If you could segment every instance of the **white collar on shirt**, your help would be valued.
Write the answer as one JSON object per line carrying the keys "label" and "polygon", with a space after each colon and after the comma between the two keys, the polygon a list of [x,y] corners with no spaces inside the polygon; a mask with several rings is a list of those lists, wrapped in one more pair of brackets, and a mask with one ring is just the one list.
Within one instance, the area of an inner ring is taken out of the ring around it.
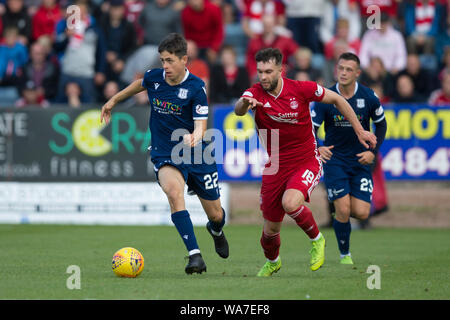
{"label": "white collar on shirt", "polygon": [[[182,81],[178,84],[176,85],[178,85],[184,82],[188,77],[190,73],[188,69],[186,68],[185,70],[186,72],[184,77]],[[164,80],[166,78],[165,75],[165,70],[163,70],[163,76]]]}
{"label": "white collar on shirt", "polygon": [[[358,82],[355,82],[355,88],[353,96],[355,95],[358,89]],[[340,95],[342,95],[339,89],[339,83],[336,83],[336,87],[337,91]]]}

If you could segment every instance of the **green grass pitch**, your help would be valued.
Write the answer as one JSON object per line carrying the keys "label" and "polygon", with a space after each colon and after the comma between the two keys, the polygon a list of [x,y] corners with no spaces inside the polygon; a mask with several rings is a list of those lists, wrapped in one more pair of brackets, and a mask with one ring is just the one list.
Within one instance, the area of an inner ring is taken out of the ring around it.
{"label": "green grass pitch", "polygon": [[[309,271],[309,255],[310,243],[305,234],[299,228],[289,225],[284,226],[281,233],[282,245],[280,251],[283,264],[281,270],[270,278],[261,279],[254,276],[265,261],[259,242],[262,226],[226,226],[225,230],[230,246],[230,258],[223,260],[215,254],[212,240],[204,227],[196,227],[196,235],[208,269],[206,273],[190,275],[184,273],[186,251],[174,227],[170,226],[74,226],[43,225],[0,225],[0,299],[122,299],[231,300],[238,299],[253,300],[355,299],[448,299],[450,295],[450,231],[442,229],[373,229],[365,231],[354,230],[351,237],[351,250],[355,266],[339,265],[337,245],[333,231],[329,229],[322,230],[327,240],[325,265],[316,272]],[[116,277],[111,269],[112,254],[120,247],[131,246],[141,251],[145,260],[144,272],[137,278],[133,279]],[[66,272],[70,265],[79,265],[81,272],[81,289],[68,290],[66,283],[71,274]],[[381,289],[367,289],[367,279],[372,275],[366,272],[369,265],[377,265],[380,269]]]}

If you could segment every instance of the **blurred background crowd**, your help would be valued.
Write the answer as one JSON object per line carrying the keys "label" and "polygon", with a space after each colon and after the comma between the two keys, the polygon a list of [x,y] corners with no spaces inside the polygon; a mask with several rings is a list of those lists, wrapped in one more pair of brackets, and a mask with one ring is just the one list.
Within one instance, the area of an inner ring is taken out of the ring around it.
{"label": "blurred background crowd", "polygon": [[[263,47],[278,47],[284,54],[285,76],[292,79],[316,81],[327,87],[335,83],[335,61],[341,53],[349,51],[360,55],[362,72],[359,82],[372,88],[384,103],[428,103],[432,105],[450,104],[450,0],[74,0],[0,0],[0,107],[37,105],[43,107],[62,105],[74,107],[104,102],[135,79],[140,78],[147,69],[160,66],[157,44],[170,32],[181,32],[188,41],[188,69],[205,81],[211,104],[232,104],[245,89],[257,81],[254,54]],[[146,105],[148,95],[144,92],[126,102],[130,107]]]}

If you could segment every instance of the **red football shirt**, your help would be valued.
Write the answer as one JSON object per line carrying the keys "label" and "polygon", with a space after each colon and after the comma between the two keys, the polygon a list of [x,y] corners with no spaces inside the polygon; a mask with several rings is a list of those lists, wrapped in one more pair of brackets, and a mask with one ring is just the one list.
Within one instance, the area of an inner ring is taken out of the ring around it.
{"label": "red football shirt", "polygon": [[270,157],[271,163],[275,162],[279,156],[278,164],[280,168],[285,167],[293,167],[303,161],[311,159],[318,156],[315,135],[310,114],[309,104],[313,101],[322,101],[325,91],[323,87],[312,81],[298,81],[282,77],[282,88],[278,96],[274,96],[263,89],[259,82],[243,93],[242,97],[253,97],[264,105],[258,106],[254,111],[254,115],[259,135]]}

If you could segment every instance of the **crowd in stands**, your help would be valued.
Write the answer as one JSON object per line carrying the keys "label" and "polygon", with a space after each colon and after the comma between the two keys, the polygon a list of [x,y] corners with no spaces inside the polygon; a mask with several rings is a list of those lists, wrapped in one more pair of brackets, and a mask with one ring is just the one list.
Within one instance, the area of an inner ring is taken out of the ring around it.
{"label": "crowd in stands", "polygon": [[[432,105],[450,105],[450,0],[0,0],[0,106],[22,107],[32,105],[44,107],[67,105],[74,108],[90,104],[101,104],[135,79],[142,77],[146,70],[160,66],[158,44],[170,32],[181,32],[188,41],[188,70],[205,81],[211,104],[232,104],[245,89],[257,81],[254,54],[263,47],[278,47],[283,53],[284,75],[292,79],[316,81],[327,87],[335,84],[335,63],[343,52],[354,52],[360,57],[362,73],[359,81],[373,89],[384,103],[428,103]],[[148,96],[144,92],[125,102],[130,106],[146,105]]]}

